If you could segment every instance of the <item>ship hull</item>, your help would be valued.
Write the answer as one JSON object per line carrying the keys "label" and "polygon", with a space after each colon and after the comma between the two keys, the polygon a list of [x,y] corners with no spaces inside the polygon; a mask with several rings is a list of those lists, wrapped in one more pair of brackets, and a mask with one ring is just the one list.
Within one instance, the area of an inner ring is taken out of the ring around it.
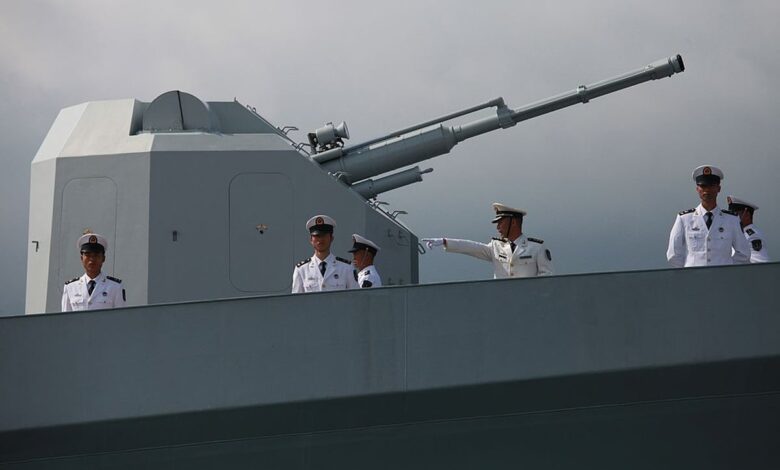
{"label": "ship hull", "polygon": [[171,468],[256,467],[287,468],[463,468],[525,465],[544,468],[777,468],[780,457],[780,318],[777,314],[780,263],[761,265],[629,272],[394,287],[353,292],[258,297],[129,308],[111,311],[0,318],[0,392],[0,465],[9,468]]}

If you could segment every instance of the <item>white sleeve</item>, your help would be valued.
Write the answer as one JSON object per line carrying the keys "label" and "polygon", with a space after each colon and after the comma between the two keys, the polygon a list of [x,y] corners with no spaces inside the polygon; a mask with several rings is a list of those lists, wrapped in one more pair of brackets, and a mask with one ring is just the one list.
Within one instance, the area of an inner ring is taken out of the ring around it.
{"label": "white sleeve", "polygon": [[538,250],[537,261],[538,276],[545,276],[554,274],[550,251],[546,248],[540,247],[540,250]]}
{"label": "white sleeve", "polygon": [[[753,252],[751,252],[751,262],[756,263],[761,263],[770,262],[771,260],[768,253],[763,236],[761,236],[754,239],[754,241],[757,241],[761,243],[761,250]],[[750,241],[752,247],[753,241]]]}
{"label": "white sleeve", "polygon": [[61,311],[63,312],[72,311],[69,299],[67,284],[63,288],[63,293],[61,301]]}
{"label": "white sleeve", "polygon": [[303,293],[305,292],[303,284],[303,280],[300,273],[300,270],[297,266],[294,270],[292,280],[292,293]]}
{"label": "white sleeve", "polygon": [[469,255],[486,261],[492,261],[493,257],[493,249],[491,244],[484,244],[470,240],[466,240],[445,238],[445,251]]}
{"label": "white sleeve", "polygon": [[732,260],[734,264],[745,264],[750,263],[751,253],[751,246],[741,229],[738,222],[731,225],[734,231],[733,236],[733,249]]}
{"label": "white sleeve", "polygon": [[686,256],[686,249],[684,228],[681,216],[678,215],[671,230],[667,252],[667,259],[670,265],[674,267],[684,267]]}
{"label": "white sleeve", "polygon": [[348,270],[349,274],[347,276],[347,289],[359,289],[360,287],[357,280],[357,275],[358,275],[357,271],[353,268]]}
{"label": "white sleeve", "polygon": [[115,290],[114,301],[113,307],[118,308],[126,306],[126,292],[122,284],[118,284]]}

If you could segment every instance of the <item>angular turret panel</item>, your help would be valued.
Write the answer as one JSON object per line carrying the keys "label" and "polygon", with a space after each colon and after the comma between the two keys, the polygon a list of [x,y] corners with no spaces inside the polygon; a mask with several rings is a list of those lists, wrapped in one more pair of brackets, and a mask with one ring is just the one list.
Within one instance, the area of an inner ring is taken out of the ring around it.
{"label": "angular turret panel", "polygon": [[204,103],[189,94],[174,91],[162,95],[151,104],[130,100],[90,102],[62,110],[32,163],[27,313],[58,311],[63,282],[83,273],[75,241],[86,229],[105,235],[109,244],[104,271],[124,279],[130,305],[289,292],[294,262],[312,255],[304,222],[315,213],[327,213],[338,221],[333,252],[346,258],[354,231],[373,238],[384,248],[379,264],[388,283],[417,282],[416,239],[407,229],[368,204],[360,195],[322,170],[269,123],[237,102]]}

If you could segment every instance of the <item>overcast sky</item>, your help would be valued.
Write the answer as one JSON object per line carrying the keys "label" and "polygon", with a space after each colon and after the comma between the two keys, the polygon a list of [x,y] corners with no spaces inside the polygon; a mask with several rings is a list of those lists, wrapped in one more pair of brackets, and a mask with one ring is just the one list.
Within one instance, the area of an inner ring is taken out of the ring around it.
{"label": "overcast sky", "polygon": [[[421,237],[442,236],[487,240],[494,235],[490,204],[496,200],[528,210],[524,233],[546,240],[559,273],[665,268],[668,233],[677,212],[699,204],[690,175],[698,164],[717,165],[725,171],[721,204],[730,193],[759,204],[756,223],[764,231],[772,259],[780,257],[779,157],[780,143],[780,32],[776,26],[780,1],[689,1],[499,2],[233,1],[22,1],[0,3],[0,164],[0,315],[24,312],[30,162],[60,109],[86,101],[121,98],[151,101],[162,92],[179,88],[207,101],[228,101],[236,97],[278,126],[295,125],[302,130],[291,137],[304,141],[305,133],[329,121],[347,120],[353,143],[501,96],[512,108],[628,71],[679,52],[688,68],[683,74],[635,87],[459,144],[450,154],[420,164],[436,169],[425,181],[381,196],[392,208],[410,212],[401,219]],[[490,278],[491,265],[471,258],[437,251],[420,257],[421,281]]]}

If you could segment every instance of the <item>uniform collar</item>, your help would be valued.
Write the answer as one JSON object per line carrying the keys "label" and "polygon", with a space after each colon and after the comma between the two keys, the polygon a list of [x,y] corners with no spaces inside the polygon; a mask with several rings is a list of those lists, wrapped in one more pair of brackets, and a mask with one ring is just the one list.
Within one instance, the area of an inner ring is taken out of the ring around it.
{"label": "uniform collar", "polygon": [[513,241],[512,242],[516,245],[521,246],[525,246],[527,242],[527,238],[526,238],[525,234],[522,234]]}
{"label": "uniform collar", "polygon": [[101,282],[105,281],[106,275],[105,273],[101,271],[96,278],[92,279],[89,277],[87,273],[84,273],[84,274],[81,279],[82,279],[84,283],[88,283],[90,280],[94,280],[97,284]]}
{"label": "uniform collar", "polygon": [[321,260],[317,257],[316,252],[311,258],[313,263],[318,266],[320,262],[324,261],[325,262],[326,262],[328,266],[332,266],[335,261],[335,256],[332,252],[323,260]]}
{"label": "uniform collar", "polygon": [[[696,214],[698,215],[702,215],[702,216],[708,212],[708,210],[705,209],[701,203],[697,206],[696,210]],[[719,206],[716,205],[710,212],[714,213],[712,214],[714,215],[720,215],[721,210],[720,210]]]}

